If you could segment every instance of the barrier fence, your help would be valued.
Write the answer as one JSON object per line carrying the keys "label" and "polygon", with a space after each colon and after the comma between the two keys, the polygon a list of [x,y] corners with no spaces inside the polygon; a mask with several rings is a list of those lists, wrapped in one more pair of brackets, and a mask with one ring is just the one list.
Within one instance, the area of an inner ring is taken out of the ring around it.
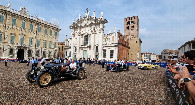
{"label": "barrier fence", "polygon": [[180,88],[178,84],[178,80],[174,79],[174,74],[173,74],[168,70],[166,70],[166,77],[167,81],[166,79],[167,87],[169,88],[171,95],[172,93],[172,98],[175,100],[176,104],[177,105],[195,105],[195,103],[190,96],[190,95],[186,86],[185,86],[181,88]]}

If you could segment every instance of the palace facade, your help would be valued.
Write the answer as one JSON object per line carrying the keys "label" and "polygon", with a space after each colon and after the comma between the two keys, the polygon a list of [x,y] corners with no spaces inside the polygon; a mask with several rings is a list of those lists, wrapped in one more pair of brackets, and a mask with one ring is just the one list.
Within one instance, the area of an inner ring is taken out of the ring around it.
{"label": "palace facade", "polygon": [[31,16],[30,16],[28,11],[25,7],[21,7],[19,11],[10,8],[11,4],[7,4],[9,5],[7,7],[0,5],[0,57],[3,58],[10,58],[27,59],[33,57],[41,58],[39,57],[50,58],[57,57],[57,53],[58,49],[57,46],[58,42],[59,30],[60,32],[59,26],[50,23],[37,18],[37,14],[35,17]]}

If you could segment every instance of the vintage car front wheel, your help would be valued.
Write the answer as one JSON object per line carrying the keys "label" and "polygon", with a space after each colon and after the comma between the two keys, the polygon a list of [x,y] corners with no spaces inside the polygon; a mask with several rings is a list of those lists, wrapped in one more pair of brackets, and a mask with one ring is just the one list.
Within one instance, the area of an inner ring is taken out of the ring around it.
{"label": "vintage car front wheel", "polygon": [[38,78],[37,76],[36,82],[39,86],[40,87],[45,87],[49,85],[50,85],[53,80],[53,75],[52,77],[51,73],[47,72],[41,72],[40,74],[39,72]]}
{"label": "vintage car front wheel", "polygon": [[36,80],[34,78],[34,71],[33,70],[29,70],[26,74],[26,79],[31,83],[35,82]]}
{"label": "vintage car front wheel", "polygon": [[77,78],[80,79],[80,80],[85,78],[86,76],[85,71],[83,69],[79,69],[81,70],[78,70],[77,74]]}

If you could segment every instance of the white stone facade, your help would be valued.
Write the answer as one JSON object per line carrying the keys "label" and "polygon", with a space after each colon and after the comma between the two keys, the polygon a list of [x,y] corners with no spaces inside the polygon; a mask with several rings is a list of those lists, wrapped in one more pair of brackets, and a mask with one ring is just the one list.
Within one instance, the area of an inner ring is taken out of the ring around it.
{"label": "white stone facade", "polygon": [[142,61],[149,62],[156,61],[157,59],[157,55],[155,53],[151,53],[145,52],[146,53],[142,53]]}
{"label": "white stone facade", "polygon": [[[80,15],[79,14],[79,18],[77,21],[73,21],[73,23],[70,27],[70,29],[72,29],[71,39],[66,39],[65,42],[65,57],[73,59],[85,58],[86,60],[87,58],[94,59],[100,59],[113,60],[117,59],[118,51],[118,31],[117,33],[115,28],[113,33],[105,34],[104,33],[104,28],[105,28],[104,24],[108,22],[103,16],[103,12],[101,12],[101,14],[100,18],[97,18],[95,15],[95,11],[94,11],[92,16],[89,16],[89,12],[87,11],[85,14],[85,15],[82,19]],[[68,53],[67,55],[71,52],[71,56],[67,56],[66,57],[66,53]]]}
{"label": "white stone facade", "polygon": [[195,37],[194,40],[192,40],[187,42],[179,48],[177,49],[179,50],[178,54],[178,58],[182,56],[181,55],[188,51],[195,50]]}

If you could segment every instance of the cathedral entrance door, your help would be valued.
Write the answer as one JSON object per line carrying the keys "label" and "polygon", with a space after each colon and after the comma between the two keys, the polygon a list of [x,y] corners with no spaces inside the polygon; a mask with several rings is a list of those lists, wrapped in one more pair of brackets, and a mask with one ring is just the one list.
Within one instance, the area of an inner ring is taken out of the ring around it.
{"label": "cathedral entrance door", "polygon": [[19,60],[23,60],[24,58],[24,49],[18,49],[17,56],[17,57]]}
{"label": "cathedral entrance door", "polygon": [[86,60],[87,58],[87,50],[83,50],[83,56]]}
{"label": "cathedral entrance door", "polygon": [[95,55],[95,59],[98,59],[98,55]]}

